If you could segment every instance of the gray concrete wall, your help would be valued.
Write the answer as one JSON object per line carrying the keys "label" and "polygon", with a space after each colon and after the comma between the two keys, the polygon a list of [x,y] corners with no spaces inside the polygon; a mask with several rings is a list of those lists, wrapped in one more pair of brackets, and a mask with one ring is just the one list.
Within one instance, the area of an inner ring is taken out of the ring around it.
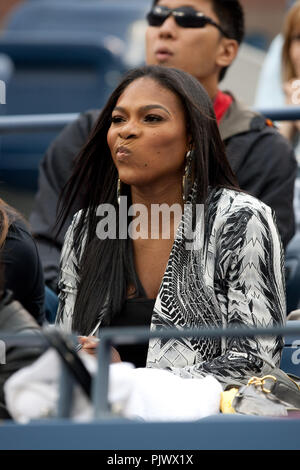
{"label": "gray concrete wall", "polygon": [[243,44],[240,48],[237,58],[228,71],[225,78],[219,87],[223,90],[230,90],[237,98],[250,106],[254,106],[256,88],[258,81],[262,65],[266,54],[264,52],[246,44]]}

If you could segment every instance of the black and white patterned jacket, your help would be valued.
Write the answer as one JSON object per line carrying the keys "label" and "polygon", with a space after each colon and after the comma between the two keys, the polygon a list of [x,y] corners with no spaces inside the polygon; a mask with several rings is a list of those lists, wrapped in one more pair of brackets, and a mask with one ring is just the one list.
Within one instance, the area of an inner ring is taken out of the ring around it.
{"label": "black and white patterned jacket", "polygon": [[[284,324],[286,315],[283,253],[276,225],[270,208],[258,200],[244,193],[226,189],[215,189],[210,192],[204,215],[198,218],[192,246],[187,249],[184,227],[189,216],[185,214],[180,223],[152,315],[151,330],[160,330],[171,327],[190,328],[247,326],[252,327],[270,327]],[[283,342],[282,337],[256,337],[250,338],[153,339],[149,343],[147,366],[172,370],[175,374],[189,378],[213,375],[224,385],[245,383],[251,375],[267,374],[272,368],[279,366]],[[57,321],[65,330],[71,331],[72,317],[77,292],[79,263],[73,247],[73,234],[79,212],[75,217],[66,235],[61,258],[60,291],[60,302]]]}

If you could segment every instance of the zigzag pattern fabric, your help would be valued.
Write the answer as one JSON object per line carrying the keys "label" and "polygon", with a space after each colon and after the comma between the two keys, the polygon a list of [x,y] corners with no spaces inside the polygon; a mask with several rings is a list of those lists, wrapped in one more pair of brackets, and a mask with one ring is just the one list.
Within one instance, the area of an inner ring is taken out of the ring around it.
{"label": "zigzag pattern fabric", "polygon": [[[187,235],[191,226],[192,204],[195,197],[194,187],[187,209],[180,223],[152,315],[151,329],[157,332],[174,326],[178,329],[212,327],[269,327],[285,324],[286,313],[283,251],[272,211],[269,207],[247,194],[222,188],[211,190],[204,211],[199,211],[192,240],[187,250]],[[167,369],[182,377],[193,378],[213,375],[225,386],[229,384],[244,384],[251,375],[267,374],[280,363],[283,341],[282,337],[257,337],[253,338],[202,338],[172,339],[166,340],[154,339],[150,341],[147,360],[147,367]],[[57,323],[70,332],[79,279],[79,260],[83,252],[84,238],[79,247],[74,247],[73,238],[80,212],[75,215],[66,236],[61,258],[60,299]]]}
{"label": "zigzag pattern fabric", "polygon": [[[174,326],[180,329],[211,327],[270,327],[284,324],[286,313],[284,275],[284,258],[276,225],[270,208],[253,197],[227,189],[219,189],[211,192],[202,220],[197,220],[196,234],[203,234],[194,244],[194,249],[187,251],[184,245],[183,222],[179,228],[155,306],[153,315],[151,329],[160,331]],[[257,337],[253,338],[211,339],[176,339],[164,340],[154,339],[150,341],[147,362],[148,367],[166,368],[183,377],[201,377],[212,374],[224,385],[245,383],[251,375],[268,373],[272,368],[279,365],[283,344],[282,337]]]}

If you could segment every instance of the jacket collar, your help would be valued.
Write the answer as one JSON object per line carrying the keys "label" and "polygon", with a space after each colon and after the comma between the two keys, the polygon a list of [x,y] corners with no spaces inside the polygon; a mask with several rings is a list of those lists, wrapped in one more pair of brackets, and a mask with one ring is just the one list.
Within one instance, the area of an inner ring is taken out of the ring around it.
{"label": "jacket collar", "polygon": [[233,102],[221,121],[219,125],[219,130],[223,141],[224,141],[235,135],[245,133],[250,131],[254,131],[261,130],[266,126],[266,120],[264,116],[259,113],[252,110],[248,107],[242,103],[237,101],[229,92],[225,92],[233,98]]}

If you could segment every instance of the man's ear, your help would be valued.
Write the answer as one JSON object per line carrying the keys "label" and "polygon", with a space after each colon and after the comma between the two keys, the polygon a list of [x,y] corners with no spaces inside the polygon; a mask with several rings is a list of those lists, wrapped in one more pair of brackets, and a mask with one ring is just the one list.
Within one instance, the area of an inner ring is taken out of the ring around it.
{"label": "man's ear", "polygon": [[237,41],[233,39],[223,38],[222,38],[220,42],[220,45],[218,53],[216,59],[216,65],[217,65],[222,68],[230,66],[231,64],[234,60],[235,59],[239,49],[239,45]]}

